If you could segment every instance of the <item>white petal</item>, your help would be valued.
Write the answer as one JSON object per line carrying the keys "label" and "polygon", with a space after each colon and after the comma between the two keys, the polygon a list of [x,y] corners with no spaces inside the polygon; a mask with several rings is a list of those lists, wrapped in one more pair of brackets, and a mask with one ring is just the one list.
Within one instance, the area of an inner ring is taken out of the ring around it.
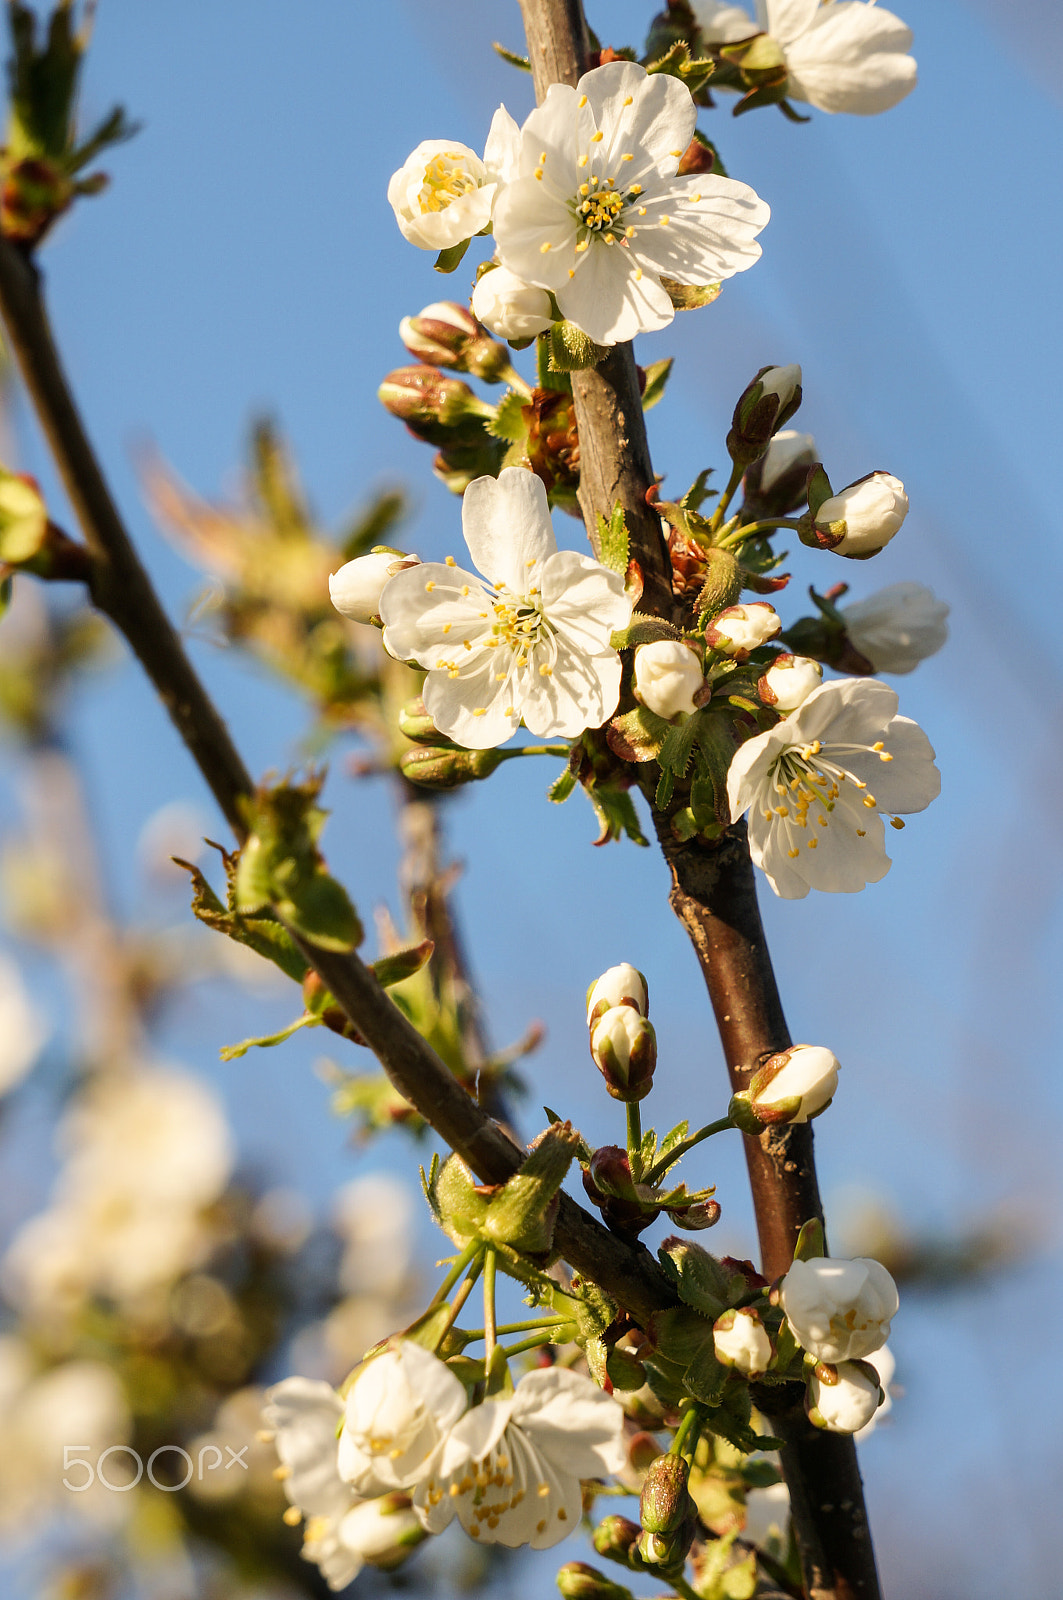
{"label": "white petal", "polygon": [[612,632],[628,626],[633,604],[625,593],[623,576],[580,553],[565,550],[552,555],[544,565],[541,577],[542,600],[545,614],[551,623],[560,629],[572,645],[580,643],[595,653],[608,646]]}
{"label": "white petal", "polygon": [[275,1444],[280,1463],[290,1470],[284,1485],[288,1498],[306,1514],[334,1517],[344,1514],[351,1502],[350,1490],[340,1477],[338,1467],[337,1429],[343,1415],[343,1402],[329,1384],[294,1376],[268,1390],[262,1420],[277,1433]]}
{"label": "white petal", "polygon": [[888,813],[915,813],[923,810],[939,795],[941,783],[940,773],[934,764],[935,753],[923,729],[911,719],[898,716],[893,719],[881,735],[886,752],[894,758],[886,764],[874,755],[859,762],[853,760],[852,769],[867,783],[881,810]]}
{"label": "white petal", "polygon": [[441,656],[461,654],[464,642],[478,642],[490,634],[492,600],[475,574],[442,564],[428,563],[400,572],[386,584],[380,600],[380,613],[385,626],[383,642],[386,650],[397,660],[416,660],[424,667],[435,669]]}
{"label": "white petal", "polygon": [[829,112],[872,114],[892,108],[916,86],[918,68],[908,52],[912,42],[911,30],[898,18],[883,8],[850,0],[835,0],[828,6],[821,6],[808,29],[786,49],[790,94]]}
{"label": "white petal", "polygon": [[505,468],[496,479],[486,475],[473,481],[465,491],[462,504],[463,532],[474,562],[489,581],[522,596],[528,592],[535,566],[556,553],[556,542],[551,522],[546,490],[541,480],[527,469]]}
{"label": "white petal", "polygon": [[[528,115],[522,127],[520,174],[534,181],[534,172],[538,169],[544,172],[543,183],[550,183],[560,194],[573,195],[579,183],[577,162],[581,113],[579,109],[577,91],[569,85],[553,84],[548,87],[546,99]],[[546,161],[540,162],[539,157],[545,153]]]}
{"label": "white petal", "polygon": [[621,1471],[627,1459],[623,1443],[623,1412],[617,1403],[583,1375],[559,1367],[530,1371],[517,1383],[511,1420],[523,1430],[542,1455],[563,1471],[579,1478],[593,1478]]}
{"label": "white petal", "polygon": [[429,672],[423,688],[424,704],[436,727],[457,743],[468,749],[480,750],[494,748],[506,741],[519,727],[522,708],[516,677],[511,671],[513,653],[501,647],[494,651],[485,651],[472,658],[458,677],[451,677],[446,671]]}
{"label": "white petal", "polygon": [[493,228],[497,253],[502,264],[525,282],[553,290],[568,281],[568,270],[580,259],[575,253],[578,229],[566,202],[576,189],[575,180],[570,190],[561,191],[548,181],[521,176],[504,189],[496,204]]}
{"label": "white petal", "polygon": [[484,165],[488,178],[495,183],[503,184],[512,181],[517,175],[521,141],[520,127],[503,105],[498,107],[493,116],[484,153]]}
{"label": "white petal", "polygon": [[791,729],[790,740],[794,743],[807,743],[820,738],[825,744],[838,745],[843,743],[870,744],[879,738],[897,712],[898,696],[890,686],[871,678],[842,678],[825,683],[810,695],[788,721]]}
{"label": "white petal", "polygon": [[729,767],[727,783],[729,803],[732,821],[736,821],[748,809],[759,803],[762,797],[767,806],[774,804],[773,792],[770,787],[771,773],[783,750],[793,743],[792,730],[785,721],[766,731],[744,742],[736,752]]}
{"label": "white petal", "polygon": [[707,175],[674,179],[665,190],[645,200],[647,216],[634,222],[637,228],[630,247],[637,260],[657,273],[684,284],[707,284],[723,280],[751,266],[762,254],[755,237],[769,221],[770,208],[749,186],[726,178]]}
{"label": "white petal", "polygon": [[652,272],[640,268],[630,249],[593,238],[587,251],[579,258],[574,277],[555,285],[555,295],[561,312],[597,343],[606,346],[631,340],[640,332],[649,332],[665,327],[673,320],[674,312],[670,299]]}
{"label": "white petal", "polygon": [[556,661],[550,675],[537,673],[538,655],[533,661],[524,689],[522,707],[525,722],[530,731],[541,737],[574,737],[586,729],[599,727],[615,709],[619,699],[622,664],[615,650],[593,656],[570,648],[560,634],[556,641]]}
{"label": "white petal", "polygon": [[[633,152],[636,158],[630,165],[634,180],[651,165],[663,174],[673,174],[693,135],[697,111],[688,89],[679,79],[663,73],[647,74],[643,68],[623,60],[605,65],[585,74],[577,85],[577,94],[586,94],[596,127],[604,133],[600,156],[611,174],[616,172],[622,153]],[[623,101],[630,96],[633,104],[624,108]]]}
{"label": "white petal", "polygon": [[820,0],[757,0],[757,14],[762,30],[768,32],[778,43],[784,47],[804,33],[812,26],[820,9]]}

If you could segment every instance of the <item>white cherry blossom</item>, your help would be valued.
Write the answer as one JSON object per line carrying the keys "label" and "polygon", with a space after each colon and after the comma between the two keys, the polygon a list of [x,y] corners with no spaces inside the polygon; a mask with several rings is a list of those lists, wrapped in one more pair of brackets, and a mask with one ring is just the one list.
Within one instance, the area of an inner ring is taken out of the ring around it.
{"label": "white cherry blossom", "polygon": [[342,1430],[339,1437],[338,1468],[341,1478],[361,1494],[371,1496],[409,1487],[421,1478],[426,1462],[462,1414],[468,1404],[465,1389],[446,1364],[419,1345],[403,1339],[393,1347],[365,1362],[348,1389]]}
{"label": "white cherry blossom", "polygon": [[675,313],[662,277],[687,285],[713,284],[751,266],[761,253],[755,238],[769,219],[769,208],[748,186],[717,175],[675,176],[694,131],[697,110],[686,86],[666,73],[649,74],[633,63],[613,62],[585,74],[574,88],[556,83],[522,126],[517,174],[506,186],[495,207],[494,232],[499,260],[523,281],[553,291],[562,314],[600,345],[608,346],[669,324]]}
{"label": "white cherry blossom", "polygon": [[883,1347],[889,1335],[891,1320],[898,1310],[899,1298],[893,1278],[884,1266],[870,1258],[840,1259],[821,1257],[794,1261],[780,1285],[780,1301],[794,1337],[802,1347],[820,1361],[833,1364],[860,1359]]}
{"label": "white cherry blossom", "polygon": [[871,1427],[880,1404],[881,1394],[877,1373],[864,1361],[842,1361],[833,1368],[833,1378],[816,1370],[811,1376],[808,1399],[808,1415],[814,1425],[827,1431],[852,1435]]}
{"label": "white cherry blossom", "polygon": [[623,962],[609,968],[590,985],[587,992],[587,1022],[590,1029],[604,1010],[624,1004],[631,1006],[644,1017],[648,1014],[648,986],[645,976],[629,963]]}
{"label": "white cherry blossom", "polygon": [[619,697],[621,662],[609,639],[613,631],[628,625],[632,607],[621,576],[582,554],[557,550],[544,485],[535,475],[519,467],[471,482],[463,498],[463,529],[468,548],[483,577],[449,563],[427,563],[397,575],[385,587],[381,600],[385,648],[399,660],[414,660],[429,670],[423,690],[424,703],[438,730],[468,749],[489,749],[504,743],[523,721],[535,735],[569,738],[600,724],[614,711]]}
{"label": "white cherry blossom", "polygon": [[453,1427],[430,1462],[414,1494],[414,1504],[428,1533],[440,1533],[456,1515],[468,1534],[482,1543],[499,1543],[511,1548],[527,1544],[537,1549],[549,1548],[578,1528],[582,1511],[581,1480],[619,1472],[626,1463],[622,1409],[589,1379],[568,1370],[557,1367],[529,1372],[519,1381],[512,1395],[475,1406]]}
{"label": "white cherry blossom", "polygon": [[404,238],[419,248],[438,251],[448,249],[479,233],[490,224],[492,210],[502,186],[514,171],[519,127],[503,106],[495,112],[482,161],[470,147],[456,141],[422,140],[389,182],[387,195]]}
{"label": "white cherry blossom", "polygon": [[784,475],[793,469],[802,466],[809,468],[819,460],[813,435],[795,430],[787,429],[775,434],[759,464],[758,486],[761,493],[766,494]]}
{"label": "white cherry blossom", "polygon": [[948,637],[947,617],[950,609],[947,603],[937,599],[928,587],[906,580],[892,585],[839,609],[853,646],[872,664],[875,671],[902,674],[912,672],[918,664],[941,649]]}
{"label": "white cherry blossom", "polygon": [[940,779],[929,740],[915,722],[897,715],[897,695],[886,685],[874,679],[844,678],[820,686],[787,719],[743,744],[734,756],[728,774],[728,795],[733,820],[748,812],[749,845],[754,862],[763,869],[777,896],[802,899],[811,887],[830,892],[854,892],[884,877],[891,864],[885,851],[883,815],[902,828],[895,814],[921,811],[939,794]]}

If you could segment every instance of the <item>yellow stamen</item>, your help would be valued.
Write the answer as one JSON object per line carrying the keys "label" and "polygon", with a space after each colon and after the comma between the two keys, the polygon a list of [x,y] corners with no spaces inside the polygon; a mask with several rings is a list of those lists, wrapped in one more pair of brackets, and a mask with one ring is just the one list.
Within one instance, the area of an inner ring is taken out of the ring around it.
{"label": "yellow stamen", "polygon": [[436,587],[435,581],[429,580],[425,586],[426,592],[430,593],[433,592]]}
{"label": "yellow stamen", "polygon": [[541,244],[540,249],[540,253],[544,254],[549,252],[551,248],[551,243],[548,241]]}
{"label": "yellow stamen", "polygon": [[588,98],[585,94],[580,96],[577,103],[578,105],[578,109],[581,109],[587,105],[588,101]]}
{"label": "yellow stamen", "polygon": [[454,556],[448,555],[445,559],[445,564],[451,567],[456,567],[456,562]]}
{"label": "yellow stamen", "polygon": [[588,164],[589,156],[586,154],[579,156],[577,164],[580,168],[584,168]]}
{"label": "yellow stamen", "polygon": [[598,129],[591,137],[591,141],[589,142],[596,143],[601,142],[604,137],[604,132]]}
{"label": "yellow stamen", "polygon": [[894,828],[900,830],[905,827],[905,822],[899,818],[895,817],[890,819],[890,825]]}

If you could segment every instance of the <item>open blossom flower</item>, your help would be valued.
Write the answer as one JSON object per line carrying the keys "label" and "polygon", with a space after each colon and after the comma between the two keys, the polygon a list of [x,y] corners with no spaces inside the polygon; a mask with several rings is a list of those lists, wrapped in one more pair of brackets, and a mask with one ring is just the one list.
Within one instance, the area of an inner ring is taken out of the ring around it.
{"label": "open blossom flower", "polygon": [[385,649],[399,660],[414,660],[427,669],[423,702],[437,729],[468,749],[489,749],[504,743],[523,721],[538,736],[572,737],[603,722],[617,706],[621,675],[620,657],[609,643],[612,632],[628,625],[632,607],[621,576],[580,553],[557,550],[544,486],[539,478],[522,468],[508,468],[496,478],[482,477],[470,484],[463,498],[463,530],[469,550],[483,578],[452,564],[425,564],[391,578],[381,599]]}
{"label": "open blossom flower", "polygon": [[881,1393],[877,1373],[868,1363],[861,1361],[844,1361],[826,1372],[816,1370],[811,1377],[808,1398],[808,1416],[815,1426],[834,1433],[853,1434],[863,1431],[872,1423],[881,1401]]}
{"label": "open blossom flower", "polygon": [[884,877],[891,864],[885,851],[883,815],[889,815],[894,826],[904,826],[892,814],[922,811],[940,792],[940,777],[929,740],[915,722],[897,715],[896,692],[877,680],[845,678],[821,685],[787,719],[743,744],[735,754],[728,773],[728,796],[733,820],[748,811],[749,850],[780,898],[803,898],[811,887],[830,892],[854,892]]}
{"label": "open blossom flower", "polygon": [[894,1280],[886,1268],[872,1258],[836,1259],[821,1257],[794,1261],[780,1285],[780,1302],[794,1336],[800,1345],[820,1361],[833,1364],[860,1359],[883,1347],[889,1335],[891,1320],[898,1310],[899,1298]]}
{"label": "open blossom flower", "polygon": [[759,31],[769,35],[779,47],[787,73],[786,95],[828,112],[872,114],[892,108],[916,86],[917,66],[910,54],[912,31],[896,16],[872,0],[756,0],[756,23],[742,13],[739,7],[700,0],[693,7],[706,44],[732,44]]}
{"label": "open blossom flower", "polygon": [[948,637],[948,604],[937,599],[929,588],[915,582],[908,581],[894,584],[840,609],[852,645],[872,664],[875,671],[902,674],[912,672],[918,664],[941,649]]}
{"label": "open blossom flower", "polygon": [[482,274],[473,291],[472,308],[475,316],[495,334],[508,340],[530,339],[554,324],[554,318],[550,298],[546,290],[526,283],[503,266]]}
{"label": "open blossom flower", "polygon": [[302,1556],[318,1566],[332,1590],[344,1589],[367,1562],[387,1568],[403,1560],[410,1546],[424,1537],[408,1497],[393,1494],[369,1500],[360,1499],[339,1475],[337,1430],[344,1415],[344,1402],[328,1383],[293,1376],[268,1390],[262,1419],[273,1432],[285,1493],[293,1509],[285,1520],[306,1519]]}
{"label": "open blossom flower", "polygon": [[503,106],[498,108],[493,119],[483,159],[467,146],[456,141],[430,140],[421,142],[389,181],[387,196],[404,237],[419,248],[438,251],[448,249],[481,232],[490,223],[492,210],[502,185],[514,171],[519,127]]}
{"label": "open blossom flower", "polygon": [[342,1431],[339,1436],[338,1467],[341,1478],[360,1493],[371,1496],[406,1488],[420,1480],[427,1460],[467,1408],[466,1390],[445,1363],[417,1344],[405,1339],[364,1364],[348,1390]]}
{"label": "open blossom flower", "polygon": [[662,277],[686,285],[708,285],[751,266],[761,253],[755,239],[768,220],[769,207],[746,185],[715,175],[675,176],[679,163],[693,136],[697,108],[680,80],[624,61],[610,63],[585,74],[574,88],[556,83],[521,128],[518,174],[505,188],[495,207],[494,232],[501,263],[526,282],[553,291],[562,314],[598,344],[608,346],[671,323],[675,312]]}
{"label": "open blossom flower", "polygon": [[549,1548],[578,1528],[582,1512],[581,1479],[600,1477],[623,1470],[627,1455],[622,1442],[624,1414],[615,1401],[582,1375],[558,1367],[526,1373],[510,1396],[476,1405],[450,1430],[414,1492],[414,1504],[428,1533],[439,1533],[456,1515],[468,1534],[484,1543],[499,1543],[511,1548],[527,1544],[537,1549]]}

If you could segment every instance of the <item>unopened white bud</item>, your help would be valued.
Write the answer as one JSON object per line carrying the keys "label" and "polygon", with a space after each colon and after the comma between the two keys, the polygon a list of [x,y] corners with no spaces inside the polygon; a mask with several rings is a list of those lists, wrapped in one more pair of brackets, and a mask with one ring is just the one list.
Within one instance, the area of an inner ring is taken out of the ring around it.
{"label": "unopened white bud", "polygon": [[866,1427],[878,1409],[882,1396],[877,1373],[867,1362],[844,1361],[832,1367],[815,1369],[811,1378],[808,1397],[808,1416],[815,1426],[836,1433],[853,1434]]}
{"label": "unopened white bud", "polygon": [[810,468],[819,459],[814,438],[811,434],[790,430],[783,430],[774,436],[758,465],[760,491],[765,494],[770,491],[779,480],[792,469],[801,467]]}
{"label": "unopened white bud", "polygon": [[899,1302],[896,1286],[889,1272],[879,1262],[868,1258],[849,1260],[820,1257],[809,1260],[795,1260],[780,1286],[780,1301],[796,1341],[820,1361],[834,1363],[855,1360],[870,1354],[886,1343]]}
{"label": "unopened white bud", "polygon": [[840,555],[852,558],[864,558],[878,553],[897,533],[909,511],[909,502],[902,482],[890,473],[878,471],[844,489],[838,494],[821,503],[813,519],[816,541]]}
{"label": "unopened white bud", "polygon": [[877,672],[904,674],[911,672],[922,661],[941,649],[948,637],[947,618],[950,606],[936,598],[930,589],[916,582],[906,581],[889,586],[840,610],[850,642]]}
{"label": "unopened white bud", "polygon": [[758,1376],[767,1370],[773,1354],[772,1344],[757,1312],[749,1308],[725,1311],[713,1324],[714,1349],[718,1360],[750,1377]]}
{"label": "unopened white bud", "polygon": [[479,321],[499,337],[509,340],[529,339],[550,327],[554,320],[550,297],[544,289],[529,284],[504,267],[497,267],[483,274],[476,285],[472,297],[472,311]]}
{"label": "unopened white bud", "polygon": [[713,648],[744,661],[751,651],[765,644],[778,635],[781,629],[781,621],[775,609],[766,602],[750,602],[731,606],[720,612],[706,631],[706,640]]}
{"label": "unopened white bud", "polygon": [[628,963],[619,963],[606,971],[587,988],[587,1025],[591,1028],[602,1012],[615,1006],[628,1005],[644,1016],[648,1013],[648,986],[644,975]]}
{"label": "unopened white bud", "polygon": [[352,620],[364,623],[380,623],[380,602],[383,590],[389,579],[404,568],[420,564],[418,557],[404,555],[395,551],[382,550],[352,559],[329,577],[330,598],[335,608]]}
{"label": "unopened white bud", "polygon": [[635,653],[634,672],[636,697],[650,710],[668,720],[680,715],[690,715],[695,709],[695,696],[704,684],[704,675],[701,663],[693,651],[679,640],[659,640],[639,646]]}
{"label": "unopened white bud", "polygon": [[787,713],[797,709],[822,682],[823,670],[820,663],[810,658],[787,653],[777,656],[771,667],[758,679],[758,690],[763,701],[781,713]]}
{"label": "unopened white bud", "polygon": [[758,1119],[766,1123],[805,1123],[826,1109],[837,1090],[839,1063],[831,1051],[824,1047],[801,1044],[772,1056],[755,1074],[749,1085],[750,1103]]}
{"label": "unopened white bud", "polygon": [[630,1005],[620,1004],[602,1013],[591,1030],[590,1043],[591,1054],[606,1083],[610,1095],[626,1103],[640,1101],[650,1092],[656,1062],[656,1037],[652,1025]]}

